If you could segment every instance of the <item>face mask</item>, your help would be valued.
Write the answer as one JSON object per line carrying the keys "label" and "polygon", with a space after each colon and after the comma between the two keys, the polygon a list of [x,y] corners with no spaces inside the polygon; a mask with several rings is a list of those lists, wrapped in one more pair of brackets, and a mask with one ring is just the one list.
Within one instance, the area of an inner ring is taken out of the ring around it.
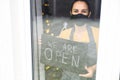
{"label": "face mask", "polygon": [[87,23],[88,18],[89,20],[88,16],[80,14],[76,15],[71,15],[71,19],[72,23],[77,25],[80,26],[81,26]]}
{"label": "face mask", "polygon": [[71,19],[88,19],[88,16],[82,14],[79,14],[75,15],[71,15]]}

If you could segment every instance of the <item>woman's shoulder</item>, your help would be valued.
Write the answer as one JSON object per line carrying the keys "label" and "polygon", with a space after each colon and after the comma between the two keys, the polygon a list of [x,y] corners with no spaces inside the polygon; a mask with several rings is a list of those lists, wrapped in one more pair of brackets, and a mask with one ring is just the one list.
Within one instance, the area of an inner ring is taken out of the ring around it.
{"label": "woman's shoulder", "polygon": [[99,32],[99,28],[94,26],[91,27],[93,32]]}
{"label": "woman's shoulder", "polygon": [[72,28],[67,28],[69,29],[66,29],[60,32],[63,32],[61,33],[71,32]]}
{"label": "woman's shoulder", "polygon": [[61,31],[60,35],[59,36],[59,37],[64,38],[68,38],[71,32],[72,28],[71,28]]}

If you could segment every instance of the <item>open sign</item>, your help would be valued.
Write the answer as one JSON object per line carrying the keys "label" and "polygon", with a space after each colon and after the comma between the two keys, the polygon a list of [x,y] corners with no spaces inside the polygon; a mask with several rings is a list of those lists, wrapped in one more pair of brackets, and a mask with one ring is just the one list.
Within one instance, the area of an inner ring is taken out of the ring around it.
{"label": "open sign", "polygon": [[73,41],[63,39],[54,37],[53,36],[49,36],[44,34],[43,33],[42,38],[41,53],[40,62],[45,64],[48,65],[55,66],[63,69],[69,71],[80,74],[81,73],[86,73],[86,70],[84,68],[86,64],[86,55],[88,51],[88,44],[86,43],[75,42]]}

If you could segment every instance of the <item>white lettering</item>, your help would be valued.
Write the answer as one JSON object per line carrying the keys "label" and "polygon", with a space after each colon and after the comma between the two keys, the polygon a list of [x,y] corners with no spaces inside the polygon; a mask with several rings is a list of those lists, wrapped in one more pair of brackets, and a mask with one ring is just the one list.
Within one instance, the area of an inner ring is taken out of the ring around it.
{"label": "white lettering", "polygon": [[66,61],[64,60],[69,58],[65,57],[65,52],[63,52],[62,59],[62,63],[64,64],[68,64],[65,62]]}
{"label": "white lettering", "polygon": [[74,66],[79,67],[79,64],[80,56],[76,56],[79,57],[77,59],[77,61],[73,55],[72,58],[72,66],[76,65]]}
{"label": "white lettering", "polygon": [[44,52],[45,58],[48,60],[52,60],[52,49],[48,48],[46,48]]}
{"label": "white lettering", "polygon": [[60,51],[56,51],[56,60],[57,62],[59,58],[62,57],[62,53],[61,55]]}

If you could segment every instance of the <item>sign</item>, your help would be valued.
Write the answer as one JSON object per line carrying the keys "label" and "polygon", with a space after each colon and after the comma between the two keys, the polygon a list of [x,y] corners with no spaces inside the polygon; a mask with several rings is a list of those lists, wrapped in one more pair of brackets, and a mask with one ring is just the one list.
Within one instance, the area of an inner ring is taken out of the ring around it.
{"label": "sign", "polygon": [[75,41],[66,40],[61,38],[57,38],[52,36],[49,36],[44,34],[43,33],[42,38],[41,53],[40,62],[47,65],[58,67],[71,72],[79,74],[83,74],[86,73],[85,67],[86,61],[86,55],[88,51],[88,45],[87,43],[73,42]]}

